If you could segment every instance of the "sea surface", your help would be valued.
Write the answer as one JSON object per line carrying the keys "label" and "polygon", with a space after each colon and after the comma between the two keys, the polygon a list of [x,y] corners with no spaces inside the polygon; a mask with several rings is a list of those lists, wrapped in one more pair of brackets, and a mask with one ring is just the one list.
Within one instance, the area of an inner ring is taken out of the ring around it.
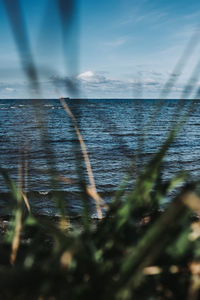
{"label": "sea surface", "polygon": [[[119,186],[130,166],[135,162],[135,167],[133,171],[133,183],[138,173],[159,149],[166,139],[170,130],[178,121],[185,112],[190,116],[184,120],[184,124],[168,151],[164,161],[163,179],[166,180],[184,170],[189,172],[191,177],[197,179],[200,175],[200,102],[195,101],[191,111],[191,100],[167,100],[163,101],[153,100],[127,100],[87,99],[77,100],[67,100],[67,102],[75,117],[87,149],[95,179],[97,190],[107,202],[111,201],[113,195]],[[53,191],[57,190],[63,195],[71,215],[79,215],[81,211],[80,189],[78,183],[81,174],[80,163],[77,159],[78,147],[77,137],[70,118],[58,100],[19,100],[0,100],[0,168],[4,169],[13,181],[22,185],[23,189],[27,192],[30,199],[32,210],[38,214],[53,215],[57,214],[53,199]],[[8,213],[11,200],[9,194],[9,188],[0,174],[0,214]],[[59,181],[57,185],[52,184],[49,173],[49,169],[56,170]],[[94,217],[95,215],[94,205],[90,204]],[[84,179],[88,182],[86,171]],[[63,176],[70,182],[64,182]]]}

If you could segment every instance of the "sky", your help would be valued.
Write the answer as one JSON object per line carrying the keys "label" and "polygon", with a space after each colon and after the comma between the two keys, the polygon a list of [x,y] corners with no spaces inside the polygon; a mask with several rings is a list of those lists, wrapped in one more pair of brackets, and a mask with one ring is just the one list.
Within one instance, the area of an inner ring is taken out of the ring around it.
{"label": "sky", "polygon": [[[76,96],[83,98],[179,98],[184,96],[183,92],[188,82],[192,89],[188,97],[193,98],[200,85],[200,81],[198,64],[200,57],[200,0],[195,0],[103,0],[99,1],[93,0],[77,0],[69,26],[65,24],[62,31],[62,24],[56,0],[20,0],[24,25],[29,45],[32,60],[36,68],[40,89],[31,84],[23,68],[23,59],[20,55],[6,9],[4,5],[5,0],[0,0],[0,35],[1,39],[0,56],[0,98],[30,98],[34,97],[55,98],[59,96],[70,97]],[[72,80],[78,88],[75,92],[65,86],[68,79]],[[169,93],[166,92],[165,84],[169,78],[173,78],[174,84],[171,88]],[[185,55],[184,53],[189,45],[189,50]],[[180,58],[184,56],[180,64]]]}

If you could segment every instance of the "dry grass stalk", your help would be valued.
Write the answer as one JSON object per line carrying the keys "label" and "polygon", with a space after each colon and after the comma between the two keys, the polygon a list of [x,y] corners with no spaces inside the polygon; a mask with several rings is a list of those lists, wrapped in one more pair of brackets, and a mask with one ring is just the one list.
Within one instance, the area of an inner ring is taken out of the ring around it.
{"label": "dry grass stalk", "polygon": [[197,213],[199,216],[200,214],[200,198],[193,192],[189,192],[185,194],[182,199],[183,203],[187,206],[193,211]]}
{"label": "dry grass stalk", "polygon": [[87,189],[88,194],[95,200],[97,213],[99,219],[103,219],[102,218],[101,202],[104,203],[103,199],[100,196],[97,191],[95,182],[92,170],[91,165],[87,151],[86,146],[83,139],[79,129],[77,125],[77,122],[75,117],[71,111],[65,100],[61,97],[60,96],[60,101],[64,109],[71,118],[73,122],[73,126],[74,126],[80,144],[84,159],[87,170],[88,175],[89,179],[90,185]]}
{"label": "dry grass stalk", "polygon": [[27,196],[27,194],[22,191],[22,197],[26,206],[29,213],[31,213],[31,210],[29,202]]}
{"label": "dry grass stalk", "polygon": [[194,241],[200,237],[200,222],[196,222],[191,224],[191,228],[192,232],[190,233],[188,238],[189,238],[190,241]]}
{"label": "dry grass stalk", "polygon": [[162,269],[160,267],[156,266],[148,266],[150,267],[146,267],[143,269],[143,273],[146,275],[157,275],[161,273],[162,271]]}
{"label": "dry grass stalk", "polygon": [[199,299],[200,281],[200,262],[196,261],[194,261],[189,264],[189,269],[191,273],[191,276],[189,289],[188,296],[188,300],[195,300]]}
{"label": "dry grass stalk", "polygon": [[193,273],[191,276],[190,284],[188,294],[188,298],[186,299],[191,300],[198,300],[199,298],[200,282],[200,278],[199,273]]}
{"label": "dry grass stalk", "polygon": [[98,201],[100,204],[100,206],[106,209],[108,209],[108,206],[100,196],[98,193],[96,189],[92,188],[90,187],[92,186],[87,186],[87,194],[96,201]]}
{"label": "dry grass stalk", "polygon": [[14,237],[12,243],[12,247],[10,259],[11,264],[13,265],[15,262],[18,250],[20,243],[20,236],[22,228],[22,211],[20,210],[17,211],[16,220],[15,232]]}
{"label": "dry grass stalk", "polygon": [[70,222],[69,218],[65,217],[61,217],[60,221],[59,222],[59,229],[63,231],[69,230],[70,228]]}
{"label": "dry grass stalk", "polygon": [[69,251],[65,251],[62,255],[60,259],[61,267],[65,269],[69,269],[68,268],[71,262],[73,257],[71,252]]}

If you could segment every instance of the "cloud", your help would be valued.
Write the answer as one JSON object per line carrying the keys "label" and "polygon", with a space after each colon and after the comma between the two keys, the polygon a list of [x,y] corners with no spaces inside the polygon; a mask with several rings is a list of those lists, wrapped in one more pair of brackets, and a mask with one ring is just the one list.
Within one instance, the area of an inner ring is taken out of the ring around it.
{"label": "cloud", "polygon": [[83,93],[88,96],[93,95],[100,95],[103,97],[113,96],[114,97],[133,97],[135,92],[140,92],[141,88],[143,88],[149,92],[155,92],[155,90],[160,91],[162,82],[153,78],[142,78],[142,80],[134,79],[121,80],[113,78],[108,77],[107,74],[92,71],[88,70],[78,75],[77,78],[80,83],[80,86]]}
{"label": "cloud", "polygon": [[[137,73],[139,77],[145,77],[149,76],[158,77],[156,78],[161,77],[159,78],[163,77],[163,73],[156,71],[152,70],[148,70],[144,71],[143,70],[139,70]],[[142,68],[140,67],[144,68],[147,66],[145,65],[146,66],[140,65],[142,66],[138,65],[135,67]]]}
{"label": "cloud", "polygon": [[91,71],[87,71],[78,75],[77,78],[80,82],[85,83],[83,82],[93,85],[99,84],[98,85],[106,84],[111,81],[107,78],[106,77],[101,71],[101,73],[97,72],[95,73]]}
{"label": "cloud", "polygon": [[12,92],[16,89],[10,87],[6,87],[5,90],[8,92]]}
{"label": "cloud", "polygon": [[85,72],[84,72],[78,75],[77,78],[83,80],[89,81],[94,77],[94,73],[91,71],[87,71]]}
{"label": "cloud", "polygon": [[[159,98],[166,82],[167,78],[164,74],[151,70],[143,73],[144,76],[137,78],[118,79],[112,78],[106,73],[102,72],[96,72],[89,70],[77,75],[77,81],[79,82],[81,94],[83,97],[98,98],[129,98],[138,97],[138,95],[142,95],[145,98]],[[180,98],[185,86],[184,82],[179,82],[176,86],[172,87],[168,96],[171,98]]]}
{"label": "cloud", "polygon": [[[47,80],[39,83],[44,98],[57,98],[58,96],[55,89],[57,89],[60,95],[64,97],[73,96],[70,93],[70,89],[76,87],[78,92],[78,97],[83,98],[135,98],[139,97],[150,98],[158,98],[162,91],[166,80],[165,76],[158,72],[158,73],[151,70],[143,73],[141,77],[125,77],[121,79],[118,79],[106,72],[96,72],[92,70],[86,70],[73,78],[53,76]],[[10,84],[2,83],[0,81],[0,98],[7,98],[9,92],[9,98],[32,98],[32,92],[28,87],[28,82]],[[184,88],[184,84],[181,82],[171,89],[170,98],[179,98]],[[199,85],[198,81],[197,88]]]}

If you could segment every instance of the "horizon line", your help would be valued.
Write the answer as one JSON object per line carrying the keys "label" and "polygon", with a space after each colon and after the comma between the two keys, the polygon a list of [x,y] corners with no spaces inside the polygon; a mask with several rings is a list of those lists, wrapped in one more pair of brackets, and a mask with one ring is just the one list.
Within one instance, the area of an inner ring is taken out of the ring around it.
{"label": "horizon line", "polygon": [[[182,101],[189,100],[200,100],[200,97],[199,99],[191,98],[114,98],[81,98],[61,97],[62,99],[69,100],[163,100],[161,101],[168,100],[178,100]],[[0,98],[0,102],[2,100],[58,100],[61,98]]]}

